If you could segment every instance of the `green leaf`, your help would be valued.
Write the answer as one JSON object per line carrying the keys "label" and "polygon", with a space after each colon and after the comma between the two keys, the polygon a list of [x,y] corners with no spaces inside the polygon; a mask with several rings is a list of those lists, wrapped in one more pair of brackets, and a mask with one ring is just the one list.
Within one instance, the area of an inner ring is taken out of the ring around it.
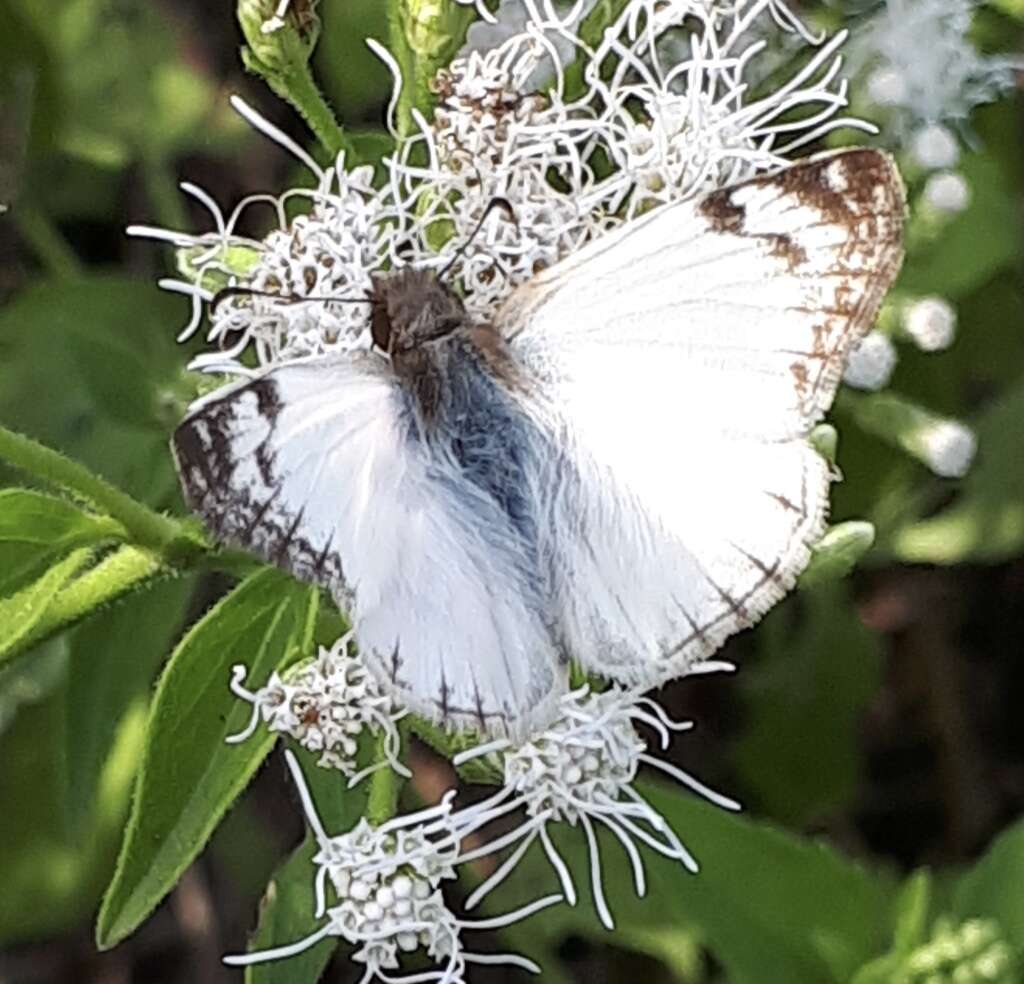
{"label": "green leaf", "polygon": [[8,664],[0,670],[0,737],[14,721],[21,707],[46,700],[65,680],[68,665],[66,640],[58,637],[43,644],[30,660]]}
{"label": "green leaf", "polygon": [[[583,831],[559,825],[554,834],[582,896],[577,907],[560,906],[502,933],[515,948],[545,963],[556,960],[557,949],[568,934],[582,934],[602,942],[629,941],[634,927],[646,935],[655,930],[699,936],[724,967],[729,984],[847,983],[852,973],[880,948],[885,932],[885,917],[892,888],[886,879],[847,861],[823,843],[804,840],[744,816],[728,813],[660,784],[645,783],[639,791],[674,828],[700,862],[700,873],[692,876],[677,863],[644,850],[649,885],[646,899],[637,899],[621,846],[614,838],[600,836],[600,853],[606,893],[617,925],[612,937],[599,924],[588,899],[589,869]],[[538,886],[552,885],[555,879],[542,850],[535,845],[488,909],[503,912],[538,896]]]}
{"label": "green leaf", "polygon": [[856,736],[864,706],[877,689],[882,668],[878,639],[858,620],[847,581],[834,581],[803,592],[796,598],[769,613],[755,637],[761,658],[747,666],[737,681],[743,695],[746,725],[735,752],[735,763],[746,787],[754,792],[758,809],[790,822],[807,823],[848,804],[862,773],[862,750]]}
{"label": "green leaf", "polygon": [[1024,821],[1019,821],[1000,834],[980,861],[960,879],[954,894],[953,910],[962,919],[973,917],[988,917],[998,922],[1005,936],[1019,949],[1024,949],[1024,907],[1021,894],[1024,883]]}
{"label": "green leaf", "polygon": [[813,547],[810,563],[799,578],[800,588],[807,588],[845,577],[853,570],[859,560],[873,545],[875,537],[874,525],[865,521],[850,521],[831,527]]}
{"label": "green leaf", "polygon": [[179,22],[155,4],[96,2],[92,0],[48,0],[44,7],[30,0],[8,0],[13,9],[35,24],[54,62],[60,65],[62,117],[55,136],[62,150],[71,156],[109,168],[122,167],[136,157],[151,160],[191,146],[204,145],[216,133],[217,87],[198,65],[180,55],[180,46],[185,43]]}
{"label": "green leaf", "polygon": [[85,512],[66,500],[25,489],[0,490],[0,595],[6,595],[40,576],[44,570],[75,548],[96,545],[107,541],[125,538],[125,529],[111,518]]}
{"label": "green leaf", "polygon": [[102,612],[66,635],[69,658],[65,707],[67,740],[64,753],[67,786],[64,800],[69,831],[88,829],[96,804],[97,787],[123,717],[140,697],[148,697],[155,671],[168,652],[174,636],[180,629],[194,582],[184,578],[160,582],[141,595]]}
{"label": "green leaf", "polygon": [[[142,706],[125,716],[97,787],[96,806],[89,827],[68,832],[63,807],[65,785],[63,760],[66,695],[62,687],[42,702],[22,707],[12,724],[0,739],[0,801],[16,808],[0,810],[0,869],[4,874],[4,892],[0,894],[0,943],[51,938],[81,924],[95,908],[114,861],[130,795],[131,782],[140,749],[144,716]],[[62,639],[53,645],[64,647]],[[46,658],[32,659],[32,665]]]}
{"label": "green leaf", "polygon": [[0,600],[0,665],[8,658],[19,650],[21,641],[27,637],[46,614],[47,610],[57,594],[89,561],[92,552],[87,548],[79,548],[51,568],[34,582],[9,597]]}
{"label": "green leaf", "polygon": [[[272,876],[261,902],[258,926],[249,941],[248,950],[254,952],[291,943],[310,935],[322,923],[323,917],[316,918],[312,879],[315,870],[312,860],[319,847],[308,832],[305,839]],[[299,752],[300,761],[313,798],[326,830],[332,836],[350,829],[365,812],[367,801],[367,783],[347,790],[344,777],[334,771],[317,768],[314,756]],[[246,971],[245,984],[305,984],[318,980],[336,948],[337,940],[327,938],[313,948],[287,960],[250,966]]]}
{"label": "green leaf", "polygon": [[[0,418],[5,426],[29,435],[78,461],[137,499],[162,507],[180,502],[166,437],[189,396],[180,374],[181,356],[174,346],[173,333],[188,315],[182,302],[147,284],[114,276],[93,276],[71,282],[44,280],[22,290],[0,310]],[[118,390],[100,393],[90,374],[104,351],[129,347],[136,361],[148,367],[138,378],[120,381]],[[124,414],[113,420],[109,413],[120,392],[136,406],[148,397],[151,407],[139,421],[126,422]],[[80,350],[92,347],[98,354],[83,362]],[[76,352],[67,341],[74,337]]]}
{"label": "green leaf", "polygon": [[155,693],[133,807],[117,867],[99,915],[96,938],[101,949],[111,947],[131,933],[149,914],[202,849],[219,820],[237,798],[273,744],[273,736],[263,729],[239,745],[227,745],[223,739],[245,728],[251,708],[233,696],[228,688],[232,665],[245,663],[251,680],[264,682],[272,671],[291,662],[306,652],[315,622],[318,594],[277,571],[266,569],[248,578],[201,619],[187,634],[173,654]]}
{"label": "green leaf", "polygon": [[928,933],[928,919],[931,896],[931,877],[926,869],[922,869],[909,877],[901,887],[893,902],[893,918],[894,926],[892,946],[888,952],[872,960],[859,970],[853,979],[853,984],[889,984],[900,979],[899,974],[911,952],[926,941]]}

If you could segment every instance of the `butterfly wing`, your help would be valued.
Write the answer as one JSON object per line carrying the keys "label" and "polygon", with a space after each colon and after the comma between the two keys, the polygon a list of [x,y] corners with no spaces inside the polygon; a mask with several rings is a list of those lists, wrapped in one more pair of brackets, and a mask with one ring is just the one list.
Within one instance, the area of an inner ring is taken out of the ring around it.
{"label": "butterfly wing", "polygon": [[174,450],[186,498],[222,542],[239,544],[306,581],[324,586],[351,614],[363,656],[380,680],[405,706],[437,722],[473,728],[488,734],[517,736],[547,719],[565,682],[565,673],[515,537],[509,534],[506,514],[446,462],[436,460],[417,436],[407,398],[385,362],[372,354],[361,357],[290,363],[199,400],[174,435]]}
{"label": "butterfly wing", "polygon": [[692,201],[659,208],[541,274],[510,297],[496,319],[513,350],[561,416],[578,475],[574,488],[553,502],[550,552],[561,559],[557,609],[564,612],[567,649],[588,667],[629,682],[658,682],[680,673],[718,648],[727,636],[753,623],[791,587],[827,523],[829,467],[808,443],[808,434],[831,404],[848,352],[870,328],[901,262],[904,201],[901,181],[889,156],[873,150],[856,150],[815,158]]}

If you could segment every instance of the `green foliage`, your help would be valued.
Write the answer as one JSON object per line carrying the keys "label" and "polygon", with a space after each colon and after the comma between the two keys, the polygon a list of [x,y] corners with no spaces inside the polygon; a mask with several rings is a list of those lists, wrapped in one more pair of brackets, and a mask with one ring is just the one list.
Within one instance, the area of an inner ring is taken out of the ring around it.
{"label": "green foliage", "polygon": [[976,425],[981,454],[976,464],[965,478],[957,501],[938,515],[904,526],[894,537],[892,547],[897,556],[909,562],[953,563],[964,562],[996,562],[1014,557],[1024,549],[1024,445],[1020,424],[1024,417],[1024,382],[1023,378],[988,409]]}
{"label": "green foliage", "polygon": [[849,801],[861,776],[862,763],[856,739],[861,712],[878,685],[882,666],[877,639],[859,622],[850,600],[848,582],[838,581],[805,590],[767,615],[757,637],[758,658],[738,676],[737,684],[743,696],[747,716],[735,760],[745,787],[754,793],[758,810],[792,823],[813,822]]}
{"label": "green foliage", "polygon": [[308,652],[316,616],[317,594],[273,570],[264,570],[245,581],[200,620],[175,649],[155,693],[132,810],[114,878],[106,894],[97,927],[97,941],[102,948],[113,946],[139,926],[203,847],[217,823],[239,795],[274,743],[268,732],[238,746],[225,744],[225,738],[244,728],[249,709],[232,696],[226,685],[233,665],[244,662],[253,678],[260,680]]}
{"label": "green foliage", "polygon": [[[258,951],[292,942],[310,934],[322,918],[314,914],[314,896],[310,891],[310,874],[313,869],[312,859],[319,847],[308,832],[303,841],[276,870],[268,884],[261,903],[258,925],[249,942],[249,951]],[[340,775],[314,767],[312,757],[304,755],[303,769],[313,797],[323,815],[331,818],[330,834],[340,833],[352,827],[367,809],[366,787],[349,790]],[[253,965],[246,970],[246,984],[300,984],[317,979],[336,948],[336,941],[327,939],[292,960]]]}
{"label": "green foliage", "polygon": [[80,548],[56,564],[32,583],[0,601],[0,663],[18,651],[19,645],[28,637],[43,618],[59,592],[89,562],[90,552],[85,548]]}
{"label": "green foliage", "polygon": [[44,570],[77,548],[88,546],[95,547],[106,542],[125,539],[127,534],[121,525],[108,517],[95,515],[82,510],[64,500],[25,489],[0,490],[0,597],[19,589],[42,574]]}
{"label": "green foliage", "polygon": [[[849,862],[824,845],[800,839],[768,825],[716,809],[699,800],[657,784],[645,784],[640,790],[693,850],[701,867],[698,875],[689,875],[675,862],[650,853],[645,857],[649,886],[647,899],[636,899],[627,861],[616,839],[601,835],[600,846],[605,888],[616,923],[614,939],[629,943],[636,932],[636,949],[644,949],[652,931],[662,932],[662,948],[672,932],[708,945],[736,984],[792,984],[796,982],[843,982],[880,945],[890,888],[887,880]],[[556,966],[559,943],[570,933],[608,942],[608,932],[599,924],[588,898],[588,865],[583,831],[559,826],[554,832],[556,844],[573,871],[581,897],[577,908],[557,907],[546,912],[545,917],[505,931],[515,947],[550,968]],[[536,846],[518,867],[499,909],[511,908],[510,898],[536,898],[537,885],[552,882],[546,855]],[[689,960],[688,948],[682,947],[681,970]]]}

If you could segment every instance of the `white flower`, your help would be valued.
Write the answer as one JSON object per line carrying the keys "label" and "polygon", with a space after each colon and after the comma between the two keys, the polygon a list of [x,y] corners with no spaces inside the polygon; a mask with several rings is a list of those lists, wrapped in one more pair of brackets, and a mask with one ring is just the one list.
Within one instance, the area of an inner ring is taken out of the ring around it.
{"label": "white flower", "polygon": [[901,105],[907,99],[907,85],[903,75],[895,68],[884,66],[872,71],[867,78],[865,87],[868,96],[877,106],[888,107]]}
{"label": "white flower", "polygon": [[[366,295],[375,273],[407,264],[440,270],[452,262],[449,280],[462,294],[471,317],[484,320],[516,285],[657,202],[675,201],[786,163],[786,155],[840,125],[866,125],[836,115],[847,103],[838,50],[844,34],[816,47],[801,67],[752,101],[748,95],[767,42],[754,39],[759,23],[770,20],[808,43],[818,43],[780,0],[631,0],[592,49],[577,33],[589,0],[557,5],[553,0],[522,0],[523,29],[488,52],[472,51],[437,77],[439,105],[431,120],[413,111],[418,133],[381,161],[387,181],[374,189],[368,167],[346,172],[343,157],[326,170],[238,99],[232,103],[253,125],[294,154],[312,172],[316,187],[247,198],[227,218],[206,194],[190,185],[184,189],[208,206],[215,231],[198,235],[134,226],[132,232],[171,241],[185,261],[187,279],[164,280],[162,286],[192,296],[194,314],[182,337],[194,334],[211,300],[209,340],[217,349],[194,360],[195,368],[243,375],[252,372],[239,360],[250,347],[261,366],[371,345]],[[260,241],[236,233],[240,213],[259,202],[269,206],[277,228]],[[583,59],[583,88],[578,98],[566,99],[566,71],[577,56]],[[401,83],[393,56],[372,40],[367,42],[397,75],[388,117],[391,125]],[[682,30],[690,39],[673,63],[667,53]],[[598,178],[590,165],[599,158],[619,167]],[[308,213],[291,219],[287,207],[304,198]],[[552,82],[544,93],[533,92],[536,77]],[[490,208],[497,199],[508,202],[512,209]]]}
{"label": "white flower", "polygon": [[889,337],[883,332],[873,330],[867,334],[850,354],[842,378],[844,383],[858,389],[873,391],[883,388],[889,382],[897,361],[896,350]]}
{"label": "white flower", "polygon": [[261,26],[262,33],[266,34],[270,34],[275,32],[284,26],[284,16],[290,5],[290,0],[280,0],[273,16],[265,21]]}
{"label": "white flower", "polygon": [[[378,769],[389,766],[401,775],[411,775],[399,759],[401,740],[395,723],[407,712],[396,709],[390,697],[383,692],[352,647],[353,635],[349,631],[329,649],[321,646],[318,658],[291,668],[282,677],[274,671],[266,685],[253,693],[242,685],[247,670],[243,665],[234,666],[231,688],[235,694],[253,705],[251,722],[242,732],[227,739],[231,744],[246,740],[255,730],[261,717],[270,731],[288,733],[309,751],[320,752],[319,765],[337,769],[347,776],[351,786]],[[366,729],[382,734],[383,759],[357,772],[358,738]]]}
{"label": "white flower", "polygon": [[[784,10],[799,25],[784,6],[760,2],[735,5],[731,20],[709,4],[644,0],[628,6],[591,57],[586,72],[597,138],[620,171],[605,181],[608,211],[616,211],[625,200],[627,219],[660,203],[688,198],[787,163],[786,155],[844,124],[872,129],[861,122],[835,116],[847,103],[845,82],[838,79],[842,61],[837,52],[847,36],[842,32],[818,48],[798,72],[754,101],[747,98],[751,73],[767,42],[747,40],[747,33],[756,16],[768,8],[773,16]],[[705,20],[704,30],[691,32],[687,48],[672,62],[666,62],[659,34],[696,13]],[[788,118],[795,108],[805,113],[799,125]],[[609,80],[604,79],[604,65],[614,66]],[[639,12],[646,14],[646,25],[640,26]]]}
{"label": "white flower", "polygon": [[[504,775],[504,788],[489,799],[460,811],[461,821],[476,830],[514,809],[523,809],[527,818],[514,830],[460,857],[465,862],[519,842],[509,856],[467,900],[467,908],[472,908],[506,878],[533,843],[539,839],[560,880],[566,900],[575,905],[577,895],[571,876],[550,835],[549,826],[557,822],[582,827],[589,846],[593,895],[600,919],[610,930],[615,925],[604,894],[595,824],[607,828],[622,845],[631,862],[637,896],[645,895],[646,879],[638,842],[696,872],[697,863],[665,820],[632,786],[641,763],[654,767],[726,809],[740,809],[735,801],[716,793],[677,767],[651,756],[635,727],[640,722],[659,734],[663,748],[668,746],[671,731],[687,731],[692,724],[672,722],[657,704],[618,687],[595,695],[585,686],[561,698],[561,717],[547,730],[517,748],[505,740],[492,742],[456,756],[455,765],[483,756],[498,756]],[[732,668],[728,663],[704,663],[691,672],[707,672]]]}
{"label": "white flower", "polygon": [[1023,64],[1018,59],[980,54],[969,36],[975,0],[888,0],[861,32],[857,45],[859,61],[871,67],[867,83],[868,97],[896,112],[889,128],[905,132],[920,125],[965,120],[975,106],[991,101],[1014,84],[1014,71]]}
{"label": "white flower", "polygon": [[[189,280],[163,279],[160,286],[192,296],[193,317],[178,339],[187,340],[198,328],[205,304],[216,298],[208,283],[213,276],[246,290],[222,299],[210,311],[211,325],[207,337],[219,350],[193,360],[193,369],[246,373],[237,360],[246,347],[253,346],[260,364],[272,364],[305,356],[367,348],[370,344],[366,298],[373,273],[390,265],[403,234],[400,219],[389,208],[386,193],[373,190],[371,166],[345,171],[343,154],[332,168],[322,169],[286,135],[253,112],[239,97],[232,97],[232,106],[251,123],[295,155],[316,177],[317,187],[292,189],[279,196],[253,195],[243,200],[226,219],[212,198],[189,183],[181,187],[209,209],[217,230],[199,236],[145,226],[129,226],[128,233],[168,241],[187,253],[192,274]],[[242,213],[257,205],[268,206],[278,225],[261,242],[234,232]],[[287,208],[297,198],[310,201],[310,211],[289,220]]]}
{"label": "white flower", "polygon": [[955,166],[959,159],[960,149],[955,135],[946,127],[938,123],[930,123],[922,127],[913,134],[910,143],[911,156],[918,165],[929,170],[950,168]]}
{"label": "white flower", "polygon": [[[452,822],[451,793],[447,794],[440,805],[391,820],[374,828],[364,818],[348,833],[330,837],[323,827],[295,756],[286,750],[287,763],[300,794],[307,820],[320,848],[313,860],[318,869],[314,879],[315,917],[326,920],[314,933],[294,943],[261,952],[225,957],[225,963],[240,966],[287,958],[308,949],[327,936],[336,936],[357,947],[351,958],[366,967],[360,984],[374,980],[451,983],[464,982],[467,963],[510,964],[539,974],[539,968],[531,961],[513,954],[475,954],[462,950],[462,930],[500,928],[561,900],[560,895],[548,896],[505,916],[470,922],[458,918],[448,909],[440,889],[442,881],[455,878],[461,832]],[[392,972],[399,968],[401,955],[422,949],[440,967],[433,971],[395,978]],[[329,891],[334,896],[333,905],[328,902]]]}
{"label": "white flower", "polygon": [[957,318],[956,311],[946,299],[939,296],[928,296],[919,299],[907,307],[902,313],[902,330],[924,351],[937,351],[950,347],[955,337]]}
{"label": "white flower", "polygon": [[923,191],[923,198],[926,204],[936,211],[954,214],[963,211],[970,204],[971,190],[966,178],[958,172],[939,172],[929,176]]}
{"label": "white flower", "polygon": [[922,461],[939,477],[959,478],[965,475],[973,462],[977,449],[977,439],[973,431],[967,425],[955,420],[933,420],[923,427],[914,435],[914,442],[917,446]]}

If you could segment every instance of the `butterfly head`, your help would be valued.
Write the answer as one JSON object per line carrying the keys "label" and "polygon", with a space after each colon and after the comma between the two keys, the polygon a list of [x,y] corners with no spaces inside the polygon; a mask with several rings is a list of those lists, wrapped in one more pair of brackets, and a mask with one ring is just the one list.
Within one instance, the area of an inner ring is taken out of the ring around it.
{"label": "butterfly head", "polygon": [[369,298],[372,306],[371,321],[371,332],[374,344],[387,354],[406,353],[427,343],[446,337],[466,322],[466,313],[462,302],[454,292],[441,281],[432,270],[405,268],[389,274],[375,276]]}

